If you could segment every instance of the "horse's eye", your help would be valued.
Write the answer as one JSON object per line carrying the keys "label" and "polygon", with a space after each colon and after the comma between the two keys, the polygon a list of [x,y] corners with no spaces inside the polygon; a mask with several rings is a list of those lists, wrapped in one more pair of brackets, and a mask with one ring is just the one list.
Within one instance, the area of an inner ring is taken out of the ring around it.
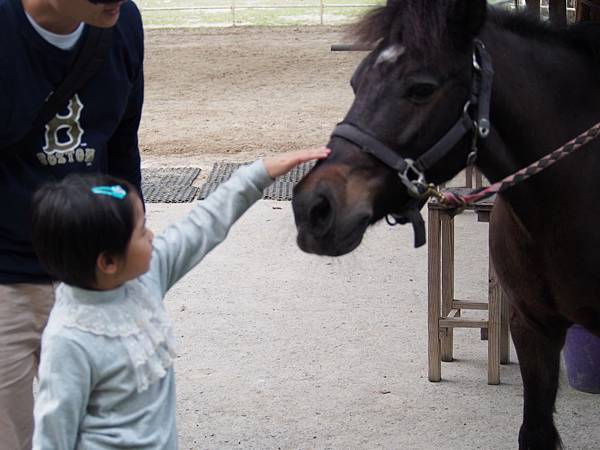
{"label": "horse's eye", "polygon": [[406,96],[409,100],[417,102],[423,102],[429,99],[437,89],[437,85],[432,83],[420,83],[412,85],[408,88]]}

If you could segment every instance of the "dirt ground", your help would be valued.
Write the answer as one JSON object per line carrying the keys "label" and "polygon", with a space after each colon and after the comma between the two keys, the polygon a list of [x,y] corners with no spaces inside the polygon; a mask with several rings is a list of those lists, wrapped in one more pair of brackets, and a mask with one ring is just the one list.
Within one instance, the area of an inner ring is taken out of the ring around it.
{"label": "dirt ground", "polygon": [[349,78],[364,52],[330,52],[331,44],[344,42],[345,28],[321,27],[288,28],[267,28],[148,30],[146,34],[146,97],[140,132],[143,163],[148,167],[159,165],[202,166],[213,161],[226,159],[239,161],[252,160],[261,155],[326,143],[333,126],[342,119],[352,100]]}

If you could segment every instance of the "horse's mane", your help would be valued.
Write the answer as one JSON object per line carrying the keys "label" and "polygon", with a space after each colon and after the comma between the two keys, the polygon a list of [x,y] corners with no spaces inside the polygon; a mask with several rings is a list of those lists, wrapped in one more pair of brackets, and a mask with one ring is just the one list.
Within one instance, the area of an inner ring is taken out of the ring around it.
{"label": "horse's mane", "polygon": [[526,14],[518,13],[513,13],[497,10],[490,8],[490,14],[488,14],[488,20],[494,23],[503,29],[536,41],[549,43],[555,45],[562,45],[587,56],[600,65],[600,24],[591,22],[578,23],[567,27],[561,28],[554,27],[548,21],[541,21]]}
{"label": "horse's mane", "polygon": [[[403,0],[401,1],[390,1],[384,6],[376,7],[351,28],[350,31],[358,42],[371,46],[382,39],[390,38],[423,53],[429,53],[440,48],[450,36],[447,19],[456,1],[448,0]],[[526,14],[505,11],[488,6],[487,20],[506,30],[533,40],[567,46],[572,49],[587,55],[600,65],[600,25],[589,22],[576,24],[566,28],[555,28],[547,22],[541,21]]]}
{"label": "horse's mane", "polygon": [[585,22],[574,25],[570,29],[570,39],[573,46],[586,53],[591,56],[600,69],[600,23]]}

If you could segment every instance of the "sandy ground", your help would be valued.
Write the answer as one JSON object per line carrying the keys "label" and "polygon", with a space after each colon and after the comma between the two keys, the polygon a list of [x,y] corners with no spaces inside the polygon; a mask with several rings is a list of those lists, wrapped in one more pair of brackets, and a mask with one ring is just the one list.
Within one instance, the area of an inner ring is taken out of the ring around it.
{"label": "sandy ground", "polygon": [[[304,255],[295,245],[295,231],[289,202],[260,201],[236,225],[227,239],[168,294],[167,303],[179,341],[178,376],[178,417],[182,449],[371,449],[514,449],[521,416],[522,390],[517,363],[501,367],[501,386],[486,385],[487,344],[479,340],[477,330],[458,330],[455,337],[455,363],[443,363],[441,384],[427,381],[426,249],[413,250],[410,228],[378,226],[369,231],[362,246],[349,256],[335,259]],[[195,166],[203,168],[202,182],[215,160],[250,161],[261,155],[325,143],[334,124],[344,116],[352,97],[348,82],[361,54],[329,52],[331,43],[345,42],[339,29],[316,28],[246,30],[152,30],[147,32],[146,101],[140,136],[144,166]],[[471,214],[457,217],[457,297],[476,300],[487,290],[487,224],[478,224]],[[600,447],[600,397],[570,390],[564,379],[557,404],[557,424],[568,449],[595,449]],[[157,231],[188,211],[193,205],[148,204],[149,224]]]}
{"label": "sandy ground", "polygon": [[344,28],[305,27],[301,28],[148,30],[146,34],[146,98],[140,132],[143,163],[145,167],[165,165],[178,166],[195,166],[210,169],[212,162],[220,160],[250,161],[261,155],[325,144],[334,125],[343,118],[352,100],[349,80],[356,65],[364,54],[357,52],[330,52],[330,44],[344,42]]}
{"label": "sandy ground", "polygon": [[[426,249],[413,249],[411,228],[377,225],[369,231],[360,247],[352,254],[336,259],[303,254],[296,246],[291,203],[261,200],[235,225],[226,241],[172,289],[165,299],[179,345],[176,365],[179,430],[181,449],[417,449],[422,450],[515,449],[522,408],[522,385],[513,349],[510,365],[501,367],[501,385],[487,385],[487,343],[480,340],[478,330],[457,330],[455,337],[455,362],[442,364],[442,383],[430,383],[427,378],[427,334]],[[487,290],[487,225],[479,223],[471,212],[456,217],[456,296],[480,301]],[[599,449],[600,437],[600,396],[578,392],[568,386],[563,372],[555,420],[568,450]],[[148,204],[149,225],[157,231],[189,210],[193,205]]]}

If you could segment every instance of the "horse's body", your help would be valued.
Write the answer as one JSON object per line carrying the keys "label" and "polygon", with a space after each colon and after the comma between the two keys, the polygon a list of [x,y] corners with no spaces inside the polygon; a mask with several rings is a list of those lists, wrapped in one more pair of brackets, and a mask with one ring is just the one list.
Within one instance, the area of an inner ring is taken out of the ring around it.
{"label": "horse's body", "polygon": [[[600,120],[600,24],[556,31],[532,20],[495,12],[486,19],[485,0],[461,0],[449,1],[406,0],[388,5],[361,22],[358,35],[368,44],[378,44],[352,77],[356,98],[345,120],[374,136],[403,157],[416,159],[434,145],[460,116],[474,78],[471,66],[474,36],[486,45],[495,71],[490,110],[491,131],[485,140],[479,139],[477,165],[490,181],[497,181],[542,157]],[[491,256],[511,309],[511,332],[518,355],[524,386],[524,410],[518,445],[523,449],[549,449],[561,445],[552,417],[558,383],[559,359],[567,328],[574,323],[581,324],[600,337],[600,139],[539,174],[498,195],[491,219]],[[295,188],[294,205],[300,247],[309,252],[331,255],[345,254],[359,245],[366,227],[390,213],[403,214],[411,201],[396,172],[344,137],[334,136],[329,144],[333,151],[328,159],[322,162]],[[423,174],[435,185],[452,178],[464,167],[473,141],[469,134]]]}

